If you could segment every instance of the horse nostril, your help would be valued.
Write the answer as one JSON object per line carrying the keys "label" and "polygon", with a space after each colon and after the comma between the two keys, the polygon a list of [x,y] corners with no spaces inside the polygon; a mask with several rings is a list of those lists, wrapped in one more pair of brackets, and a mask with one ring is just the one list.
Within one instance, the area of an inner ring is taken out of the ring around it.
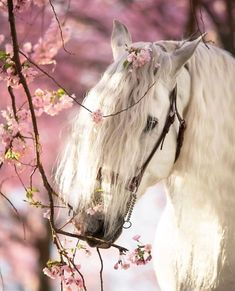
{"label": "horse nostril", "polygon": [[85,234],[88,235],[99,238],[102,238],[104,235],[104,221],[99,219],[94,219],[90,220],[86,228]]}

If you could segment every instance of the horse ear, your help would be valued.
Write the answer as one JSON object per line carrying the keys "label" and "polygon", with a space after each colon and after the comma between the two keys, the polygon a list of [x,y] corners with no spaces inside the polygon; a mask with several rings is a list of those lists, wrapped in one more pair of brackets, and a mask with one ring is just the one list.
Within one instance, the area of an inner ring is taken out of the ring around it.
{"label": "horse ear", "polygon": [[177,73],[182,66],[191,58],[194,53],[194,52],[199,44],[202,40],[205,35],[205,34],[202,35],[194,40],[189,42],[187,41],[183,46],[171,53],[171,57],[173,68],[173,74],[177,74]]}
{"label": "horse ear", "polygon": [[113,29],[111,39],[111,44],[113,55],[114,60],[116,60],[124,53],[126,46],[128,46],[132,43],[131,36],[126,26],[120,22],[116,20],[114,20],[113,25]]}

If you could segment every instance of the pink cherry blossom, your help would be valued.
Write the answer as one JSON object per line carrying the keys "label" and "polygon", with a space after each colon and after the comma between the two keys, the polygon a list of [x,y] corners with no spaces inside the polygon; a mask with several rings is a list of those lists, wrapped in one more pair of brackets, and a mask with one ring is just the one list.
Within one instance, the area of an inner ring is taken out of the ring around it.
{"label": "pink cherry blossom", "polygon": [[22,72],[24,76],[27,80],[28,83],[32,82],[34,80],[35,76],[39,75],[38,74],[38,72],[34,69],[28,66],[23,66],[22,68]]}
{"label": "pink cherry blossom", "polygon": [[[12,44],[7,43],[5,46],[5,52],[11,56],[9,57],[13,57],[13,49]],[[10,58],[9,60],[13,63]]]}
{"label": "pink cherry blossom", "polygon": [[[135,69],[139,68],[143,66],[151,60],[151,56],[150,49],[146,48],[142,49],[130,48],[129,52],[130,52],[128,56],[127,57],[127,62]],[[132,70],[131,68],[130,70]]]}
{"label": "pink cherry blossom", "polygon": [[132,239],[136,241],[140,241],[139,240],[141,236],[137,234],[138,235],[135,235]]}
{"label": "pink cherry blossom", "polygon": [[116,271],[119,267],[119,262],[117,262],[116,264],[115,262],[114,268]]}
{"label": "pink cherry blossom", "polygon": [[130,264],[128,263],[123,263],[122,265],[122,269],[126,270],[130,268]]}
{"label": "pink cherry blossom", "polygon": [[97,123],[96,124],[100,123],[103,119],[103,114],[99,108],[98,110],[97,110],[93,112],[92,113],[92,118],[93,122]]}
{"label": "pink cherry blossom", "polygon": [[14,7],[15,11],[20,13],[28,9],[31,3],[31,0],[15,0],[14,3]]}
{"label": "pink cherry blossom", "polygon": [[4,41],[5,37],[3,34],[0,34],[0,44]]}
{"label": "pink cherry blossom", "polygon": [[30,53],[32,50],[32,43],[31,42],[27,42],[23,44],[23,51],[26,53]]}
{"label": "pink cherry blossom", "polygon": [[138,245],[138,246],[134,251],[129,254],[129,258],[128,258],[131,263],[139,266],[140,265],[144,265],[148,263],[152,258],[151,251],[151,247],[149,244],[146,248],[145,245]]}
{"label": "pink cherry blossom", "polygon": [[50,268],[47,267],[43,269],[43,273],[52,279],[55,279],[61,275],[61,269],[60,267],[55,265],[56,266],[53,266]]}
{"label": "pink cherry blossom", "polygon": [[50,219],[50,212],[51,214],[50,209],[46,210],[43,214],[43,217],[47,219]]}
{"label": "pink cherry blossom", "polygon": [[146,252],[151,252],[152,248],[152,245],[150,244],[146,244],[144,247]]}
{"label": "pink cherry blossom", "polygon": [[[48,29],[43,37],[39,39],[38,43],[34,45],[33,49],[33,53],[31,56],[33,60],[39,64],[53,64],[57,63],[53,59],[62,45],[61,37],[60,32],[58,25],[58,23],[54,20],[53,20],[50,25]],[[68,27],[62,25],[64,43],[65,43],[69,40],[70,36],[70,31]]]}
{"label": "pink cherry blossom", "polygon": [[126,262],[123,256],[120,256],[120,258],[116,264],[114,265],[114,269],[117,270],[119,269],[126,270],[130,268],[130,264]]}
{"label": "pink cherry blossom", "polygon": [[47,4],[47,0],[33,0],[33,3],[39,7],[41,7]]}
{"label": "pink cherry blossom", "polygon": [[52,279],[55,279],[57,277],[54,275],[53,274],[49,268],[45,267],[43,270],[43,272],[44,274]]}
{"label": "pink cherry blossom", "polygon": [[[33,98],[33,104],[35,108],[35,112],[37,116],[39,116],[43,113],[47,113],[48,115],[53,116],[57,115],[61,110],[71,108],[69,107],[73,106],[73,100],[61,89],[56,90],[58,91],[52,91],[50,92],[46,90],[38,89],[36,89]],[[72,97],[75,98],[75,96],[73,93]]]}

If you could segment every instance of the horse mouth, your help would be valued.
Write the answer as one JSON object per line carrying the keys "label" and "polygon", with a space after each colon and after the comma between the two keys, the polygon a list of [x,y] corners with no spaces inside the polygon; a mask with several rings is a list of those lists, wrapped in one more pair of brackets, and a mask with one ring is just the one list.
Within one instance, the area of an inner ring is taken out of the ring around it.
{"label": "horse mouth", "polygon": [[103,249],[107,249],[111,247],[116,240],[118,239],[122,232],[122,223],[114,232],[107,237],[103,236],[94,236],[86,234],[85,233],[86,239],[86,241],[90,247],[94,247]]}

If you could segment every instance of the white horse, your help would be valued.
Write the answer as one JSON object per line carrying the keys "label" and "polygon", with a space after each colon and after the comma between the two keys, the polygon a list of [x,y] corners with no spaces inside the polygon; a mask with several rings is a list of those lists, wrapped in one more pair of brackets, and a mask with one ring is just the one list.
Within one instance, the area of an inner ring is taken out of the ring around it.
{"label": "white horse", "polygon": [[[147,188],[161,180],[165,181],[167,192],[167,205],[158,227],[155,248],[155,267],[161,289],[165,291],[215,290],[226,291],[235,290],[235,113],[235,61],[228,53],[211,45],[205,45],[200,38],[193,41],[163,41],[152,43],[143,42],[133,43],[126,27],[115,20],[112,36],[112,46],[114,61],[107,69],[99,82],[88,94],[83,105],[94,111],[100,109],[104,115],[119,113],[105,118],[99,123],[94,123],[89,112],[82,108],[72,121],[71,132],[58,168],[56,177],[62,194],[77,211],[77,225],[83,234],[100,238],[112,242],[120,235],[125,218],[130,208],[130,182],[139,172],[163,131],[169,111],[173,89],[177,86],[177,108],[179,115],[183,116],[187,124],[183,144],[179,158],[175,161],[179,123],[177,117],[171,126],[162,146],[157,149],[144,172],[136,194],[138,200]],[[137,56],[142,48],[151,58],[136,68],[130,60],[131,51]],[[89,240],[90,245],[102,246]]]}

